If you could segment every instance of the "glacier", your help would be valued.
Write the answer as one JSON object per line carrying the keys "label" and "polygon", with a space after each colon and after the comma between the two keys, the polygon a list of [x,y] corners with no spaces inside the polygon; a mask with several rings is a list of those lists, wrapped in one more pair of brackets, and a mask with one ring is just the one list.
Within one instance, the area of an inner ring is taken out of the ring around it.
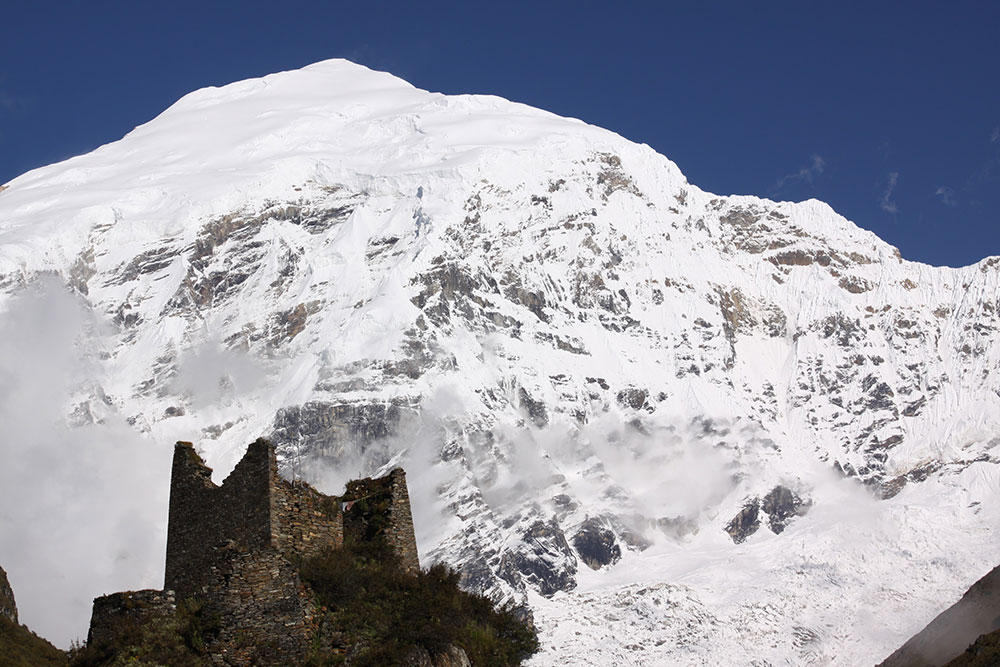
{"label": "glacier", "polygon": [[[175,440],[193,440],[219,478],[225,476],[254,438],[266,434],[276,442],[284,472],[334,494],[346,480],[402,465],[408,469],[422,562],[445,561],[462,570],[465,586],[531,610],[544,646],[531,665],[858,665],[880,661],[996,564],[1000,548],[1000,257],[957,269],[917,264],[819,201],[787,202],[703,192],[664,156],[601,128],[495,97],[438,95],[341,59],[295,70],[191,93],[120,140],[78,157],[24,174],[0,188],[0,318],[24,312],[22,298],[42,279],[70,291],[81,323],[71,345],[83,363],[56,407],[69,435],[111,426],[129,445],[95,444],[121,477],[141,466],[135,448],[161,451]],[[23,540],[0,542],[0,559],[14,580],[61,568],[68,552],[34,560],[20,554],[45,542],[9,510],[0,516],[0,533]],[[163,493],[124,483],[125,508],[101,505],[114,526],[137,514],[165,526]],[[18,587],[23,620],[38,631],[67,641],[82,630],[46,624],[44,608],[56,601]],[[2,505],[15,508],[28,471],[55,485],[74,471],[12,466],[0,475]],[[144,581],[117,581],[114,570],[93,581],[112,589],[160,585],[162,565],[139,566]],[[60,600],[75,627],[85,629],[90,600]],[[0,361],[12,391],[33,371]],[[8,460],[30,455],[30,437],[4,446]],[[163,547],[114,544],[133,560]],[[134,534],[107,529],[111,543]]]}

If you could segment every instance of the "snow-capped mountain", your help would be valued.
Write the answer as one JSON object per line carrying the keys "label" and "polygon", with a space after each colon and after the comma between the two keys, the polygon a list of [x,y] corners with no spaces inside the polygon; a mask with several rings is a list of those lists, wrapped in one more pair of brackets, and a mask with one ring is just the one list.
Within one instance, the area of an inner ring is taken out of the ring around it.
{"label": "snow-capped mountain", "polygon": [[444,560],[463,569],[466,586],[531,607],[544,647],[532,665],[871,664],[883,658],[1000,561],[1000,257],[958,270],[914,263],[818,201],[795,203],[704,193],[665,157],[605,130],[498,98],[431,94],[387,74],[339,60],[192,93],[115,144],[18,177],[0,190],[0,285],[7,310],[38,277],[55,275],[76,293],[90,319],[76,345],[88,359],[64,412],[78,428],[123,417],[150,445],[191,439],[223,477],[253,438],[267,434],[277,443],[285,472],[334,493],[345,479],[401,463],[408,469],[423,563]]}

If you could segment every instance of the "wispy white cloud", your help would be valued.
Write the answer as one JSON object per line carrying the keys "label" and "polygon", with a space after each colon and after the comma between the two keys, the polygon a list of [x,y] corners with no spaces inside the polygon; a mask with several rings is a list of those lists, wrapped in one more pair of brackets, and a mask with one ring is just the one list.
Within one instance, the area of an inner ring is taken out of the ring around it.
{"label": "wispy white cloud", "polygon": [[948,206],[957,206],[958,202],[955,198],[955,192],[953,188],[946,186],[941,186],[934,192],[940,199],[942,203]]}
{"label": "wispy white cloud", "polygon": [[894,190],[898,182],[899,176],[899,172],[890,172],[887,177],[887,185],[879,201],[880,208],[885,211],[894,214],[898,212],[898,207],[895,201],[892,199]]}
{"label": "wispy white cloud", "polygon": [[1000,126],[996,126],[993,130],[990,136],[990,142],[995,143],[1000,142]]}
{"label": "wispy white cloud", "polygon": [[22,621],[59,646],[67,647],[72,639],[85,638],[93,597],[113,591],[157,586],[161,581],[171,449],[142,438],[109,403],[97,397],[92,378],[104,343],[99,338],[102,324],[88,306],[54,278],[44,278],[5,302],[0,322],[0,419],[5,431],[0,447],[0,558],[15,591]]}
{"label": "wispy white cloud", "polygon": [[825,161],[823,157],[817,154],[813,154],[810,159],[810,163],[802,167],[796,171],[785,175],[778,179],[775,186],[775,191],[780,191],[785,184],[794,181],[799,181],[808,183],[812,183],[815,176],[822,174],[825,168]]}

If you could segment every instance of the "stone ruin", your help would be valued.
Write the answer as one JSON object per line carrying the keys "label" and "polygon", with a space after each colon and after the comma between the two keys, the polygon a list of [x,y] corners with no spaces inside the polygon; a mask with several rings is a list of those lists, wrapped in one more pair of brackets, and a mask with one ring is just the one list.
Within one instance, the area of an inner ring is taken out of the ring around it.
{"label": "stone ruin", "polygon": [[[250,444],[245,455],[221,485],[211,482],[211,472],[189,442],[175,444],[170,492],[164,589],[124,592],[95,598],[87,644],[110,640],[124,623],[140,623],[173,615],[179,602],[199,599],[220,621],[221,632],[208,648],[216,665],[285,665],[302,663],[311,647],[320,611],[309,588],[301,581],[296,564],[304,558],[343,546],[345,532],[354,539],[364,539],[366,520],[351,502],[320,493],[304,482],[290,482],[280,477],[273,445],[263,438]],[[395,550],[405,571],[417,573],[419,562],[404,471],[398,467],[382,478],[350,481],[343,499],[377,498],[388,509],[384,539]]]}

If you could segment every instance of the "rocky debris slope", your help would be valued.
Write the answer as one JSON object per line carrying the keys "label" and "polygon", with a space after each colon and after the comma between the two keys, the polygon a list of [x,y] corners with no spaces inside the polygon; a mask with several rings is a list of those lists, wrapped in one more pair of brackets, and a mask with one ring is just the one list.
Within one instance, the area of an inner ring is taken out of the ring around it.
{"label": "rocky debris slope", "polygon": [[[88,155],[26,174],[0,192],[0,288],[10,297],[41,275],[56,273],[111,333],[89,343],[95,369],[66,407],[71,423],[96,425],[118,414],[154,442],[204,436],[204,456],[220,474],[236,463],[241,443],[267,433],[277,443],[284,472],[335,494],[339,483],[405,462],[428,490],[413,503],[432,528],[419,535],[421,553],[462,566],[465,586],[533,609],[550,649],[536,664],[569,662],[718,661],[747,653],[800,663],[873,661],[917,627],[941,594],[960,592],[989,565],[1000,498],[1000,259],[954,270],[907,262],[895,249],[816,201],[793,203],[706,193],[688,182],[672,161],[602,129],[488,96],[440,96],[344,61],[331,62],[191,94],[121,140]],[[596,612],[613,632],[606,640],[559,643],[566,618],[585,621]],[[863,599],[872,613],[893,619],[884,636],[842,606]],[[678,614],[658,617],[659,591],[669,590]],[[622,599],[649,612],[649,622],[619,609]],[[883,613],[905,602],[907,613]]]}

